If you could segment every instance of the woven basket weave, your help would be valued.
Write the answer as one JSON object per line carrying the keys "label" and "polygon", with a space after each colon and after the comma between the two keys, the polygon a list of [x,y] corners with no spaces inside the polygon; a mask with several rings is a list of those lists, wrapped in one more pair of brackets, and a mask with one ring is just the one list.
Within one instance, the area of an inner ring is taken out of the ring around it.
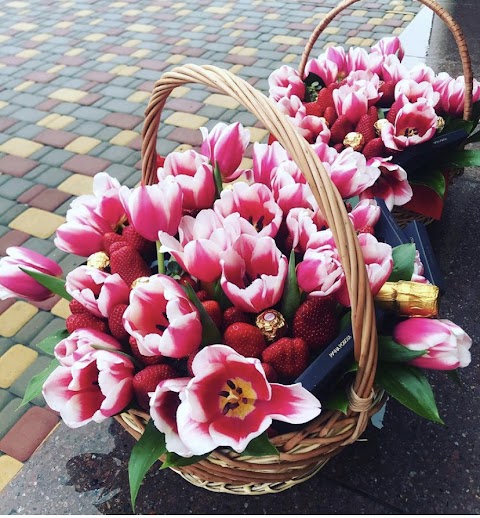
{"label": "woven basket weave", "polygon": [[[472,116],[472,107],[473,77],[471,60],[466,40],[460,27],[447,10],[442,7],[434,0],[417,0],[422,4],[431,9],[447,26],[454,38],[459,52],[465,79],[465,95],[463,116],[464,120],[471,120]],[[304,77],[305,68],[311,52],[319,37],[337,15],[360,0],[344,0],[337,6],[329,11],[313,31],[304,49],[299,66],[299,73],[300,77]],[[402,227],[414,220],[420,221],[425,224],[432,223],[434,219],[408,210],[400,206],[395,206],[392,212],[400,226]],[[452,183],[455,177],[463,173],[463,168],[450,168],[443,171],[446,180],[448,184]]]}
{"label": "woven basket weave", "polygon": [[[299,135],[294,127],[272,102],[248,83],[225,70],[212,66],[184,65],[164,74],[155,85],[147,110],[143,133],[142,158],[142,183],[154,184],[156,176],[156,143],[161,114],[168,96],[174,88],[189,83],[199,83],[215,89],[235,99],[257,117],[271,133],[275,135],[305,175],[317,201],[332,230],[344,270],[352,307],[352,320],[355,355],[359,368],[349,394],[349,408],[347,416],[338,411],[325,411],[299,431],[286,433],[273,438],[272,442],[280,452],[280,456],[252,457],[242,456],[228,449],[217,449],[205,459],[193,465],[173,469],[191,483],[209,490],[242,494],[262,494],[282,491],[313,476],[328,460],[357,439],[365,429],[369,418],[382,405],[382,393],[375,393],[373,386],[377,359],[377,340],[374,307],[362,254],[354,229],[348,218],[343,200],[310,145]],[[142,411],[131,410],[115,417],[129,433],[138,439],[144,430],[150,415]]]}

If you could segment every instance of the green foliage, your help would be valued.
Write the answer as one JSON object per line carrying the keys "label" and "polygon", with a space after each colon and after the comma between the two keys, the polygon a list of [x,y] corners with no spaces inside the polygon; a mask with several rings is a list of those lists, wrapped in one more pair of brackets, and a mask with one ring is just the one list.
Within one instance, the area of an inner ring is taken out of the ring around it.
{"label": "green foliage", "polygon": [[51,360],[51,363],[40,373],[35,376],[30,380],[19,408],[25,405],[34,399],[42,393],[43,385],[52,372],[57,368],[60,364],[56,358]]}
{"label": "green foliage", "polygon": [[22,271],[30,276],[43,286],[50,290],[51,292],[60,296],[68,301],[72,301],[72,298],[65,289],[65,280],[46,274],[36,271],[29,270],[25,268],[19,267]]}
{"label": "green foliage", "polygon": [[388,280],[390,282],[395,282],[401,280],[411,280],[413,273],[416,248],[414,243],[408,243],[397,246],[392,249],[392,254],[394,265],[392,272]]}

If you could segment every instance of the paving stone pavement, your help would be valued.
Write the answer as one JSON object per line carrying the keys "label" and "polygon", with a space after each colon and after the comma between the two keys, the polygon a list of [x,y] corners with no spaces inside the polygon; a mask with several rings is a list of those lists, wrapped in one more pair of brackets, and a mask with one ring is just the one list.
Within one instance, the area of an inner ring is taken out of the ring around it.
{"label": "paving stone pavement", "polygon": [[[0,238],[0,255],[4,255],[7,247],[21,245],[38,251],[59,262],[66,273],[84,260],[57,250],[53,244],[56,228],[63,222],[73,196],[91,192],[93,175],[104,170],[124,184],[132,187],[139,181],[141,130],[144,112],[154,83],[163,72],[183,63],[214,64],[231,70],[265,93],[269,72],[283,64],[297,66],[304,46],[311,32],[327,11],[337,4],[337,0],[318,2],[285,2],[257,0],[223,1],[197,0],[178,2],[138,0],[134,2],[102,0],[5,0],[0,7]],[[45,368],[50,359],[36,347],[42,339],[64,326],[69,306],[56,296],[41,304],[9,299],[0,302],[0,490],[11,480],[36,448],[57,424],[58,416],[46,407],[42,396],[18,410],[29,379]],[[201,144],[199,126],[210,127],[218,121],[239,121],[251,129],[253,140],[264,140],[266,133],[252,116],[231,99],[197,85],[175,89],[167,103],[159,133],[158,151],[163,154]],[[316,45],[317,52],[332,44],[369,46],[384,35],[399,34],[419,10],[420,4],[412,0],[378,0],[360,3],[347,10],[329,26]]]}

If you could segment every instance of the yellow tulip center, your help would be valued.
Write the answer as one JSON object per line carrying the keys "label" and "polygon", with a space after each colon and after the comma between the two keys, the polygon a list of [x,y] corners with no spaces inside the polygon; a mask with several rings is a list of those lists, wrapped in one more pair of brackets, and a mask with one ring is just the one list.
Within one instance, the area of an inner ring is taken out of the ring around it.
{"label": "yellow tulip center", "polygon": [[251,383],[241,378],[236,377],[232,379],[227,380],[219,393],[219,407],[223,415],[244,419],[248,414],[254,410],[255,406],[255,402],[257,398],[257,394],[253,388]]}
{"label": "yellow tulip center", "polygon": [[404,134],[405,137],[411,137],[419,134],[419,130],[416,128],[406,128]]}

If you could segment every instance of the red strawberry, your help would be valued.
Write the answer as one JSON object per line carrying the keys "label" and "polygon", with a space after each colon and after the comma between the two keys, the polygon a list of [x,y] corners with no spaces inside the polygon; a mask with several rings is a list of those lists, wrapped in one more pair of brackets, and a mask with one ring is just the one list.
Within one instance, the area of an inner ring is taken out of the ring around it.
{"label": "red strawberry", "polygon": [[337,114],[335,108],[332,106],[330,106],[325,109],[324,115],[323,115],[327,122],[329,126],[331,128],[337,119]]}
{"label": "red strawberry", "polygon": [[192,364],[195,357],[198,354],[199,350],[200,349],[198,349],[188,355],[187,360],[187,370],[190,376],[194,376],[192,369]]}
{"label": "red strawberry", "polygon": [[309,350],[305,341],[301,338],[282,338],[266,348],[262,354],[262,362],[267,363],[272,366],[281,379],[291,380],[296,378],[307,368],[309,361]]}
{"label": "red strawberry", "polygon": [[374,157],[381,157],[386,155],[386,149],[381,138],[377,137],[366,144],[362,151],[362,155],[363,154],[367,160]]}
{"label": "red strawberry", "polygon": [[77,313],[71,315],[67,317],[66,322],[66,327],[69,333],[71,333],[77,329],[83,328],[90,329],[106,333],[108,332],[108,327],[106,321],[90,313]]}
{"label": "red strawberry", "polygon": [[346,147],[342,144],[344,143],[338,143],[333,146],[335,150],[339,153]]}
{"label": "red strawberry", "polygon": [[372,226],[368,225],[364,225],[364,226],[360,228],[357,230],[357,234],[366,233],[372,234],[373,235],[375,234],[374,229]]}
{"label": "red strawberry", "polygon": [[194,290],[194,291],[198,290],[199,287],[197,282],[187,273],[183,273],[180,277],[180,278],[178,282],[183,285],[190,284],[190,285]]}
{"label": "red strawberry", "polygon": [[278,382],[278,375],[274,368],[269,364],[265,363],[261,364],[265,372],[266,377],[267,379],[270,383],[274,383]]}
{"label": "red strawberry", "polygon": [[346,134],[354,130],[354,125],[350,121],[346,115],[340,115],[330,129],[331,133],[331,140],[334,144],[343,143],[344,138]]}
{"label": "red strawberry", "polygon": [[136,249],[129,245],[126,245],[112,252],[110,256],[110,269],[112,274],[118,273],[128,286],[131,286],[136,279],[140,277],[149,277],[152,271]]}
{"label": "red strawberry", "polygon": [[392,105],[386,116],[386,119],[393,124],[395,123],[395,120],[399,110],[402,108],[402,103],[399,99],[392,104]]}
{"label": "red strawberry", "polygon": [[250,318],[248,314],[240,310],[234,306],[226,309],[223,313],[223,322],[225,329],[232,324],[239,322],[250,323]]}
{"label": "red strawberry", "polygon": [[329,107],[334,107],[334,103],[333,98],[331,91],[326,88],[323,88],[318,94],[317,98],[316,103],[320,110],[322,115],[324,114],[325,110]]}
{"label": "red strawberry", "polygon": [[335,82],[331,83],[326,87],[330,92],[333,92],[333,90],[337,89],[344,84],[346,83],[344,82],[341,83]]}
{"label": "red strawberry", "polygon": [[178,373],[172,366],[165,364],[146,366],[145,368],[137,373],[133,378],[133,390],[138,403],[143,409],[148,410],[150,399],[148,395],[149,392],[154,392],[159,383],[164,380],[179,377]]}
{"label": "red strawberry", "polygon": [[382,84],[379,88],[379,92],[383,94],[381,98],[379,99],[378,104],[381,107],[386,107],[391,106],[395,99],[394,92],[396,83],[393,81],[387,81]]}
{"label": "red strawberry", "polygon": [[317,352],[330,343],[338,333],[338,327],[339,321],[335,309],[335,301],[329,298],[323,297],[312,297],[304,302],[297,310],[293,319],[293,336],[304,340],[311,351]]}
{"label": "red strawberry", "polygon": [[153,246],[152,242],[146,239],[137,232],[133,226],[128,226],[123,229],[122,236],[125,241],[134,248],[139,251],[140,255],[145,255],[152,250]]}
{"label": "red strawberry", "polygon": [[261,355],[266,346],[264,337],[261,331],[257,327],[247,323],[241,322],[237,322],[227,327],[224,333],[223,341],[227,345],[231,347],[240,354],[246,357],[253,357],[260,358]]}
{"label": "red strawberry", "polygon": [[375,106],[371,106],[368,110],[368,115],[370,116],[374,123],[379,119],[378,114],[377,107]]}
{"label": "red strawberry", "polygon": [[119,242],[123,242],[125,245],[124,239],[122,236],[114,232],[107,232],[103,237],[103,248],[107,254],[110,254],[110,248],[114,243]]}
{"label": "red strawberry", "polygon": [[116,304],[112,309],[108,317],[108,324],[111,334],[118,340],[127,340],[130,336],[125,329],[122,322],[123,315],[128,306],[127,304]]}
{"label": "red strawberry", "polygon": [[202,305],[203,305],[206,311],[218,329],[221,330],[222,328],[222,321],[223,323],[222,312],[220,306],[218,302],[214,300],[208,300],[202,301]]}
{"label": "red strawberry", "polygon": [[311,115],[319,117],[323,116],[323,112],[324,110],[315,102],[310,102],[308,103],[304,103],[304,105],[306,109],[306,115]]}
{"label": "red strawberry", "polygon": [[90,311],[81,304],[81,303],[74,299],[69,302],[69,308],[72,314],[90,313],[88,312]]}
{"label": "red strawberry", "polygon": [[112,254],[112,253],[117,251],[126,246],[129,246],[127,242],[122,239],[123,240],[113,242],[110,246],[109,253]]}
{"label": "red strawberry", "polygon": [[140,353],[136,339],[130,335],[129,342],[130,347],[132,353],[135,358],[141,362],[146,365],[153,365],[161,363],[165,360],[162,355],[146,356]]}
{"label": "red strawberry", "polygon": [[203,290],[200,290],[196,292],[197,298],[202,302],[208,300],[210,296],[208,295],[207,291]]}
{"label": "red strawberry", "polygon": [[356,126],[355,131],[361,133],[364,138],[364,143],[366,144],[370,141],[376,138],[376,134],[374,126],[375,121],[371,118],[369,114],[364,114],[360,119]]}

